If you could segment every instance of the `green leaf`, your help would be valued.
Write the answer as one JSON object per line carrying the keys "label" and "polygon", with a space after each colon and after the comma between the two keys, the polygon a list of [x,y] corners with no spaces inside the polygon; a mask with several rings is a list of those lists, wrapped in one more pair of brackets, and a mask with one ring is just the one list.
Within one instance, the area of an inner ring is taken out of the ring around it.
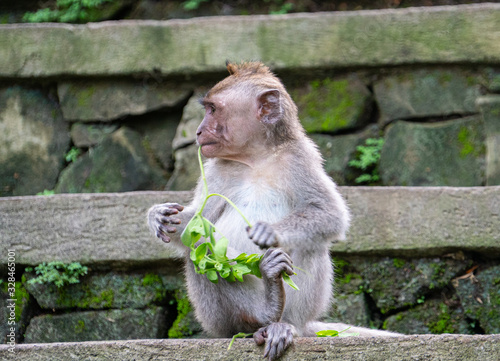
{"label": "green leaf", "polygon": [[193,262],[198,263],[206,256],[208,247],[208,243],[204,242],[205,243],[202,243],[196,248],[195,253],[195,260],[193,260]]}
{"label": "green leaf", "polygon": [[316,332],[316,335],[319,337],[337,337],[339,334],[339,332],[335,330],[324,330]]}
{"label": "green leaf", "polygon": [[213,283],[218,283],[218,279],[217,272],[214,270],[208,270],[206,274],[208,279]]}
{"label": "green leaf", "polygon": [[223,237],[217,241],[214,247],[214,254],[216,259],[223,261],[227,260],[226,254],[228,245],[229,242],[227,238]]}
{"label": "green leaf", "polygon": [[184,245],[191,248],[195,246],[193,245],[205,234],[204,231],[203,222],[200,215],[196,215],[187,223],[186,227],[181,235],[181,240]]}
{"label": "green leaf", "polygon": [[282,274],[283,281],[291,287],[296,290],[299,290],[298,286],[296,285],[289,275],[284,272]]}

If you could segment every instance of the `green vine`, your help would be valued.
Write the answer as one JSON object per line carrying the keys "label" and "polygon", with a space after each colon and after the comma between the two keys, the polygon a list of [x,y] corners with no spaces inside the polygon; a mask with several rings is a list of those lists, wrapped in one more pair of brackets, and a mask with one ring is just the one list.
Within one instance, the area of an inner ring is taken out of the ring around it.
{"label": "green vine", "polygon": [[[202,214],[208,199],[214,196],[218,196],[222,198],[232,206],[241,216],[250,227],[252,226],[242,213],[233,202],[223,195],[215,193],[209,193],[201,156],[201,148],[198,149],[198,157],[203,183],[205,198],[200,208],[188,223],[185,229],[181,235],[181,242],[191,249],[190,258],[193,262],[196,272],[200,274],[205,274],[210,281],[214,283],[218,283],[218,275],[230,282],[238,281],[243,282],[243,276],[250,274],[260,278],[262,277],[259,266],[261,260],[264,255],[256,254],[249,254],[243,253],[233,259],[229,259],[226,254],[229,241],[222,234],[219,240],[215,240],[214,233],[217,232],[215,226],[207,219]],[[294,289],[298,290],[298,288],[288,274],[283,272],[283,280]],[[203,237],[206,241],[196,246],[196,243]]]}

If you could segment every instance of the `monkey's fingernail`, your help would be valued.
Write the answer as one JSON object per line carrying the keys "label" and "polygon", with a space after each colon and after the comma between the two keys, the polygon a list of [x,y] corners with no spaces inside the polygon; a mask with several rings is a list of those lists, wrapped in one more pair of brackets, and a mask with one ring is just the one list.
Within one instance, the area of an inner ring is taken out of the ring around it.
{"label": "monkey's fingernail", "polygon": [[170,243],[171,239],[168,237],[163,237],[161,238],[163,242],[168,243]]}

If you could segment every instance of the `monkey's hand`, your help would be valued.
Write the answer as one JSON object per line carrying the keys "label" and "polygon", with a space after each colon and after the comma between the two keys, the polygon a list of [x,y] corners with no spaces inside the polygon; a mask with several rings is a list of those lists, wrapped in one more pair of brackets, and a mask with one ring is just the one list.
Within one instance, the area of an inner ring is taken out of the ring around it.
{"label": "monkey's hand", "polygon": [[262,249],[273,247],[279,247],[279,236],[271,225],[265,222],[257,222],[253,227],[247,227],[248,236],[251,240]]}
{"label": "monkey's hand", "polygon": [[265,314],[263,315],[262,324],[264,325],[280,321],[284,310],[286,296],[282,279],[283,271],[289,275],[293,274],[292,260],[288,254],[281,249],[276,249],[272,248],[267,250],[261,260],[259,266],[264,283],[266,299]]}
{"label": "monkey's hand", "polygon": [[149,209],[148,214],[148,223],[151,230],[154,234],[164,242],[169,243],[171,239],[168,235],[169,234],[177,232],[177,227],[173,225],[181,225],[181,219],[177,217],[173,217],[183,210],[184,207],[176,203],[166,203],[162,204],[155,205]]}
{"label": "monkey's hand", "polygon": [[293,336],[297,334],[294,326],[290,324],[281,322],[275,322],[261,328],[255,332],[253,336],[256,343],[258,346],[265,344],[264,358],[268,358],[269,361],[275,360],[282,356],[286,350],[293,342]]}

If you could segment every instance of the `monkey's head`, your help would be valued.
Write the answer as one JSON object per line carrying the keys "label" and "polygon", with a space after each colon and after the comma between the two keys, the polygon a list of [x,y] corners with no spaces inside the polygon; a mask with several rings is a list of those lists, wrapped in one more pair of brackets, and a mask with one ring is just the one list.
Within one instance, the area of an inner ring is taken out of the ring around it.
{"label": "monkey's head", "polygon": [[249,164],[258,156],[262,156],[285,143],[296,139],[303,135],[304,131],[298,119],[297,108],[281,82],[265,65],[259,62],[249,62],[240,64],[226,63],[230,75],[215,85],[199,102],[205,107],[205,116],[197,130],[197,142],[201,147],[202,154],[206,157],[215,157],[234,160]]}

